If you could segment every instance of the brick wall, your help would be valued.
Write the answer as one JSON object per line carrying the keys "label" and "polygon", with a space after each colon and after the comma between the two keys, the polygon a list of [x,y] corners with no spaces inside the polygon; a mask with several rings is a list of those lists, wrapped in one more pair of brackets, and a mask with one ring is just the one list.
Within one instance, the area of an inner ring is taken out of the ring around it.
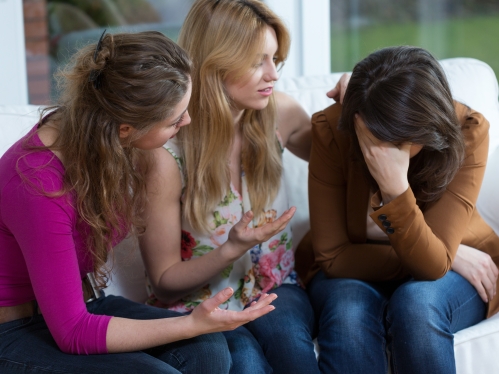
{"label": "brick wall", "polygon": [[46,0],[23,0],[24,24],[26,52],[28,81],[29,103],[39,105],[50,104],[50,78],[49,55],[49,39],[47,21],[47,17]]}

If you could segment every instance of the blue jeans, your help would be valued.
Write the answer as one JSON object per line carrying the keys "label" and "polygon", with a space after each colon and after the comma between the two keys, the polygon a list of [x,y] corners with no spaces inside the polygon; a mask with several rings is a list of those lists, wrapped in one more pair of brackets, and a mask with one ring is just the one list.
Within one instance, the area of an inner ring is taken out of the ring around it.
{"label": "blue jeans", "polygon": [[233,366],[230,372],[236,374],[257,374],[272,373],[299,374],[303,373],[312,374],[320,373],[314,350],[313,339],[315,324],[314,313],[305,291],[297,286],[285,284],[270,292],[278,294],[278,297],[272,304],[276,307],[274,311],[232,331],[224,332],[232,357]]}
{"label": "blue jeans", "polygon": [[[318,341],[320,349],[319,365],[322,373],[387,373],[389,363],[394,374],[429,374],[433,373],[444,374],[456,372],[454,356],[453,333],[478,323],[485,318],[486,306],[473,286],[459,274],[450,271],[442,278],[435,281],[417,281],[413,280],[375,283],[343,278],[329,279],[320,271],[307,288],[319,325]],[[391,364],[387,360],[386,350],[391,353]]]}
{"label": "blue jeans", "polygon": [[[229,373],[231,360],[226,341],[222,334],[209,334],[137,352],[94,355],[78,355],[66,354],[60,351],[52,337],[42,316],[38,315],[33,317],[17,320],[0,325],[0,370],[1,374],[20,373],[93,373],[97,374],[112,373]],[[136,303],[118,296],[107,296],[87,304],[88,311],[94,314],[102,314],[143,320],[174,317],[181,314],[167,310]]]}

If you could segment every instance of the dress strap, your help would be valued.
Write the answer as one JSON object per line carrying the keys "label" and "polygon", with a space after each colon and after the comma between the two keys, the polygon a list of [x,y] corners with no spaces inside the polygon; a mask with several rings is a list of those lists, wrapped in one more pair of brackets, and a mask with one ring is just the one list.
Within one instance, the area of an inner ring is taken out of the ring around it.
{"label": "dress strap", "polygon": [[176,139],[170,139],[163,147],[172,155],[176,162],[179,168],[181,174],[181,178],[182,188],[185,188],[186,183],[185,182],[185,177],[184,172],[183,161],[182,157],[180,157],[181,152],[179,147],[175,140]]}

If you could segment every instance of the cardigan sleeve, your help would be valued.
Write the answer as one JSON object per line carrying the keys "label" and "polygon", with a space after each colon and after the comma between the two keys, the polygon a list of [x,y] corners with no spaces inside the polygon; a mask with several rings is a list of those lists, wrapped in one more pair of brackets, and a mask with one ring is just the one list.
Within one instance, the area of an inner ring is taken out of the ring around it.
{"label": "cardigan sleeve", "polygon": [[327,118],[324,112],[316,113],[312,118],[312,133],[313,139],[311,155],[309,166],[309,199],[312,243],[316,262],[328,277],[345,277],[373,281],[380,281],[401,278],[408,275],[401,263],[395,251],[390,246],[381,244],[353,243],[349,240],[346,220],[347,198],[347,182],[344,158],[348,156],[340,149],[341,139],[337,139],[330,126],[335,126],[341,110],[341,106],[336,105],[328,109],[333,111],[333,119]]}
{"label": "cardigan sleeve", "polygon": [[488,121],[479,113],[472,111],[466,117],[462,126],[462,130],[466,140],[466,154],[463,164],[454,177],[439,200],[432,203],[423,213],[416,204],[416,200],[410,188],[404,193],[389,203],[375,210],[370,216],[382,230],[388,233],[388,237],[392,246],[403,265],[415,279],[437,279],[445,275],[450,268],[458,248],[467,230],[474,212],[486,165],[488,150]]}
{"label": "cardigan sleeve", "polygon": [[[335,108],[336,118],[327,118],[322,111],[313,116],[313,144],[309,170],[310,213],[315,260],[328,277],[346,277],[372,281],[380,281],[401,278],[410,275],[417,279],[439,279],[449,270],[456,252],[472,216],[483,176],[488,152],[488,123],[482,115],[476,112],[471,112],[464,118],[463,131],[466,141],[466,157],[462,166],[440,199],[423,212],[418,207],[413,193],[410,188],[391,202],[380,207],[374,207],[375,211],[370,216],[387,235],[391,245],[366,243],[352,243],[349,239],[346,223],[347,207],[347,190],[355,186],[347,186],[346,169],[349,163],[344,160],[346,156],[340,149],[340,139],[335,139],[336,131],[332,131],[331,126],[336,126],[341,107]],[[375,206],[376,194],[371,201]]]}

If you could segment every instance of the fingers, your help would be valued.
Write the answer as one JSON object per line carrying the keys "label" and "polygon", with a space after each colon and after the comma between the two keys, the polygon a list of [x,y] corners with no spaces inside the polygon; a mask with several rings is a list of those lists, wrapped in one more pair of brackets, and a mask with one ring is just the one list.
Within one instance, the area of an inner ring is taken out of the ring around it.
{"label": "fingers", "polygon": [[327,96],[333,99],[337,102],[338,102],[342,103],[348,86],[348,83],[350,79],[350,75],[346,73],[344,73],[339,80],[334,88],[328,92],[327,91]]}
{"label": "fingers", "polygon": [[483,284],[479,281],[471,284],[474,286],[482,300],[486,303],[488,302],[488,298],[487,293],[483,285]]}
{"label": "fingers", "polygon": [[[374,136],[370,130],[367,127],[364,121],[360,115],[359,114],[355,114],[355,128],[359,142],[362,140],[366,146],[370,144],[378,146],[385,142],[382,141]],[[388,143],[386,144],[390,144],[392,143]]]}
{"label": "fingers", "polygon": [[337,86],[326,93],[326,94],[328,97],[333,99],[338,102],[340,90],[338,86],[337,84]]}
{"label": "fingers", "polygon": [[294,215],[296,211],[296,207],[293,206],[288,209],[275,221],[274,222],[284,223],[286,224],[291,220]]}
{"label": "fingers", "polygon": [[233,226],[238,226],[238,229],[243,229],[248,227],[254,216],[253,212],[250,210],[243,215],[239,222],[238,222]]}
{"label": "fingers", "polygon": [[252,321],[274,310],[276,308],[272,305],[268,305],[257,309],[249,310],[247,309],[239,313],[244,314],[244,319],[247,321],[243,323],[246,323]]}
{"label": "fingers", "polygon": [[210,312],[216,309],[219,305],[224,303],[225,302],[232,296],[234,292],[232,288],[228,287],[219,292],[214,296],[206,300],[201,303],[206,310]]}
{"label": "fingers", "polygon": [[491,264],[492,262],[491,268],[493,275],[494,279],[494,283],[495,283],[497,279],[499,274],[499,270],[495,263],[490,258]]}
{"label": "fingers", "polygon": [[485,299],[483,299],[482,295],[480,295],[485,302],[487,302],[493,298],[494,292],[494,285],[487,276],[487,275],[484,274],[479,280],[482,288],[483,288],[486,295]]}
{"label": "fingers", "polygon": [[498,272],[497,267],[489,256],[488,257],[488,265],[486,269],[486,276],[488,281],[488,285],[484,285],[488,292],[489,298],[489,300],[493,298],[496,294],[496,290],[497,274]]}
{"label": "fingers", "polygon": [[272,236],[280,232],[286,227],[296,211],[296,207],[293,206],[287,210],[276,220],[270,223],[265,224],[257,229],[261,231],[261,235],[265,237]]}
{"label": "fingers", "polygon": [[475,287],[480,296],[484,302],[488,302],[496,295],[497,268],[490,257],[490,256],[482,252],[476,252],[476,254],[480,256],[476,266],[471,278],[471,282]]}
{"label": "fingers", "polygon": [[485,302],[489,301],[494,297],[496,293],[497,267],[494,263],[489,255],[479,251],[475,250],[476,255],[479,255],[475,272],[475,275],[473,276],[473,280],[477,279],[481,283],[481,287],[485,290],[487,298],[484,299],[480,293],[480,295]]}
{"label": "fingers", "polygon": [[254,320],[274,310],[276,308],[272,305],[269,304],[278,297],[274,294],[263,294],[258,301],[251,303],[250,307],[247,308],[242,311],[224,311],[223,310],[224,314],[219,314],[220,318],[224,320],[226,324],[231,326],[231,328],[235,328],[241,325]]}
{"label": "fingers", "polygon": [[482,300],[485,302],[489,302],[496,294],[496,286],[498,270],[496,266],[489,255],[475,248],[460,244],[457,251],[452,268],[474,286]]}
{"label": "fingers", "polygon": [[259,299],[258,301],[255,301],[251,303],[249,307],[244,310],[252,310],[261,308],[267,306],[277,298],[277,294],[263,294]]}

